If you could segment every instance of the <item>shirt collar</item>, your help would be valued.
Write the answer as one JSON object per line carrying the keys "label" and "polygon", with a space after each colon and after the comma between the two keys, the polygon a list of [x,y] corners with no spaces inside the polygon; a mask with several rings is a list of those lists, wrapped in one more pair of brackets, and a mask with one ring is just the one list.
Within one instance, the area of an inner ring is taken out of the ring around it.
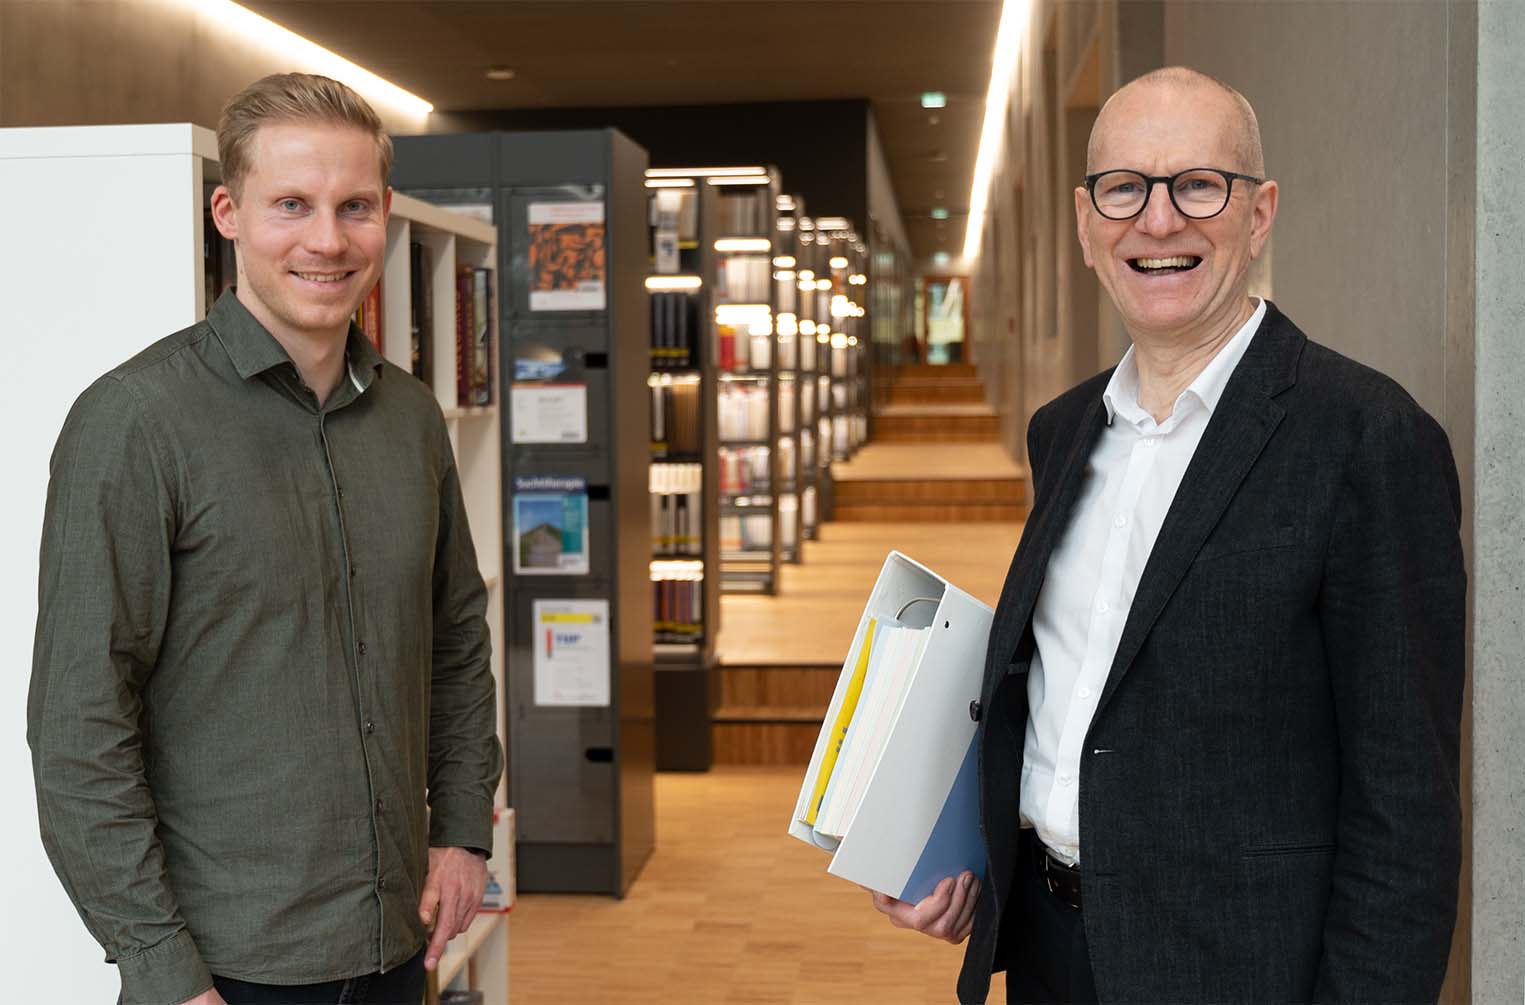
{"label": "shirt collar", "polygon": [[[1246,351],[1266,312],[1266,301],[1257,297],[1257,305],[1251,316],[1221,349],[1176,400],[1172,416],[1177,414],[1185,398],[1191,396],[1211,414],[1215,410],[1230,377]],[[1138,374],[1134,347],[1130,345],[1103,392],[1108,425],[1121,413],[1126,421],[1136,424],[1147,415],[1138,400]]]}
{"label": "shirt collar", "polygon": [[[245,380],[282,364],[291,363],[289,354],[237,298],[230,289],[222,295],[208,313],[207,320],[222,344],[240,377]],[[381,372],[383,359],[371,341],[351,322],[347,338],[346,353],[347,377],[359,393],[365,391]]]}

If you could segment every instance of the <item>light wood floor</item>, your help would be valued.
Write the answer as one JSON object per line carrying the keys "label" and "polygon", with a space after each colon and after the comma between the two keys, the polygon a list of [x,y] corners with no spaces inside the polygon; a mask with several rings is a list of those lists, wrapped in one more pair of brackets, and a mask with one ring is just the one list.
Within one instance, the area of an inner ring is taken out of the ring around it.
{"label": "light wood floor", "polygon": [[721,625],[716,647],[722,665],[751,666],[778,664],[841,664],[862,610],[889,550],[901,551],[980,600],[994,606],[1021,533],[1022,523],[826,523],[821,526],[821,540],[804,542],[803,565],[784,565],[778,596],[723,595],[721,602]]}
{"label": "light wood floor", "polygon": [[[511,1005],[610,1005],[754,1003],[776,1005],[908,1005],[952,1002],[963,949],[892,927],[859,888],[825,873],[828,856],[787,836],[784,830],[798,792],[802,769],[729,767],[702,774],[656,775],[657,850],[625,900],[588,896],[522,895],[510,920]],[[999,979],[989,1001],[1005,1001]]]}

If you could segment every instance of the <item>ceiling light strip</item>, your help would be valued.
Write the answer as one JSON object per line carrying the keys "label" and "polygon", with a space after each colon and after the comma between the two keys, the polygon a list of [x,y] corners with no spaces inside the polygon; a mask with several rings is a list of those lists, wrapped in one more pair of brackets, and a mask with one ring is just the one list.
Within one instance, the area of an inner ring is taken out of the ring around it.
{"label": "ceiling light strip", "polygon": [[328,76],[345,83],[364,96],[416,118],[423,118],[433,111],[432,104],[366,69],[250,10],[228,0],[181,0],[182,6],[223,26],[245,46],[250,40],[261,43],[285,61],[301,64],[308,71]]}
{"label": "ceiling light strip", "polygon": [[753,167],[706,167],[684,168],[654,168],[646,170],[646,178],[701,178],[768,175],[768,168],[760,166]]}
{"label": "ceiling light strip", "polygon": [[1030,0],[1004,0],[994,52],[991,78],[987,94],[983,125],[971,189],[970,204],[963,254],[966,259],[973,260],[979,251],[992,178],[1003,141],[1006,114],[1022,36],[1029,18]]}

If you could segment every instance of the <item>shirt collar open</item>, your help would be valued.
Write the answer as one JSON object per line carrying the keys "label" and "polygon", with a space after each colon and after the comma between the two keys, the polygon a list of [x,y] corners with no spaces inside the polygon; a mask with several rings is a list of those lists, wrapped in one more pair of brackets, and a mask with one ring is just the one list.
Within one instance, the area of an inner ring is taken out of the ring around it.
{"label": "shirt collar open", "polygon": [[[238,299],[230,289],[219,298],[208,314],[207,320],[223,346],[240,377],[245,380],[280,365],[292,362],[284,348]],[[373,344],[352,321],[349,329],[346,346],[347,376],[358,392],[362,394],[380,374],[384,360]]]}
{"label": "shirt collar open", "polygon": [[[1236,366],[1246,351],[1266,312],[1266,301],[1257,297],[1257,306],[1251,316],[1221,349],[1176,400],[1171,418],[1177,415],[1187,397],[1193,398],[1211,414],[1215,409]],[[1103,392],[1103,401],[1109,426],[1118,414],[1135,426],[1148,416],[1138,401],[1138,373],[1134,347],[1130,345]]]}

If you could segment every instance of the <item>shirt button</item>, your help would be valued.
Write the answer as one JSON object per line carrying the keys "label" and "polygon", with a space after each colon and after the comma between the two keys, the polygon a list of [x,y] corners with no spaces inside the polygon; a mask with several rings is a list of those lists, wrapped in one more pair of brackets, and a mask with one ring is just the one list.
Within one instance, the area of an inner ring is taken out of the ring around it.
{"label": "shirt button", "polygon": [[1074,777],[1068,774],[1064,774],[1059,776],[1058,782],[1065,787],[1069,787],[1074,784]]}
{"label": "shirt button", "polygon": [[375,809],[377,813],[381,813],[384,805],[383,800],[378,798],[375,802]]}
{"label": "shirt button", "polygon": [[1105,600],[1098,602],[1097,608],[1100,613],[1105,614],[1110,612],[1110,606]]}
{"label": "shirt button", "polygon": [[1113,524],[1116,528],[1124,528],[1127,524],[1127,516],[1119,515],[1114,518]]}
{"label": "shirt button", "polygon": [[375,731],[375,725],[373,721],[367,720],[364,724],[364,731],[368,734],[373,734]]}
{"label": "shirt button", "polygon": [[350,578],[355,578],[357,574],[357,569],[353,566],[350,567],[349,574]]}
{"label": "shirt button", "polygon": [[357,647],[359,654],[363,656],[367,653],[367,647],[364,642],[360,642]]}
{"label": "shirt button", "polygon": [[1092,693],[1089,687],[1081,686],[1077,692],[1078,696],[1083,699],[1089,699]]}
{"label": "shirt button", "polygon": [[1143,447],[1154,447],[1156,444],[1156,439],[1153,437],[1147,437],[1142,440]]}
{"label": "shirt button", "polygon": [[387,886],[387,882],[384,876],[377,879],[377,886],[378,890],[385,890]]}

